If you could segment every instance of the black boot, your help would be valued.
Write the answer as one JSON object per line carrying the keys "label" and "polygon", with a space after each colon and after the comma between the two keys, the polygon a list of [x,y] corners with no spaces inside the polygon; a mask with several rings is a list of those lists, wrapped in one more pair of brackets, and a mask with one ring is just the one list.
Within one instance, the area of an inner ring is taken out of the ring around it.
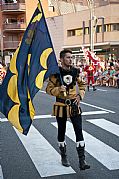
{"label": "black boot", "polygon": [[61,161],[63,166],[69,167],[70,165],[69,161],[68,160],[66,152],[66,145],[63,146],[65,147],[61,146],[59,147],[61,156]]}
{"label": "black boot", "polygon": [[117,88],[119,88],[119,79],[117,79]]}
{"label": "black boot", "polygon": [[85,170],[90,168],[90,165],[87,164],[85,160],[84,148],[86,147],[81,147],[79,144],[79,147],[76,147],[79,159],[79,166],[80,170]]}
{"label": "black boot", "polygon": [[89,86],[87,86],[88,92],[89,90]]}
{"label": "black boot", "polygon": [[96,91],[96,89],[94,85],[93,87],[93,91]]}

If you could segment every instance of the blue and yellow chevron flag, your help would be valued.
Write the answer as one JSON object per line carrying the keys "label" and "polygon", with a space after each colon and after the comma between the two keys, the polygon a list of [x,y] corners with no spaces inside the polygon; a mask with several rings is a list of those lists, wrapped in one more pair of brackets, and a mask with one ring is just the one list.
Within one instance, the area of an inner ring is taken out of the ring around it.
{"label": "blue and yellow chevron flag", "polygon": [[10,66],[7,72],[7,74],[3,82],[0,86],[0,110],[12,124],[16,128],[23,134],[27,135],[31,124],[35,114],[35,110],[32,102],[34,97],[38,91],[38,90],[42,89],[44,81],[52,74],[59,73],[59,69],[56,58],[53,48],[51,40],[43,12],[40,2],[39,3],[37,9],[36,9],[32,18],[24,34],[23,39],[20,45],[14,54],[13,58],[11,59]]}

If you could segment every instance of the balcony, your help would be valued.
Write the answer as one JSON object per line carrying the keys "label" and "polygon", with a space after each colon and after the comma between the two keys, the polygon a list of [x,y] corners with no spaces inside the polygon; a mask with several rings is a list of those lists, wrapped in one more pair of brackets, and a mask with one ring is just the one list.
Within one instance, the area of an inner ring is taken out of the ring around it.
{"label": "balcony", "polygon": [[2,12],[6,13],[4,14],[13,13],[11,14],[16,13],[22,13],[26,11],[26,8],[25,3],[9,3],[5,4],[2,4]]}
{"label": "balcony", "polygon": [[7,24],[3,24],[3,30],[6,31],[14,31],[12,30],[20,32],[21,31],[25,31],[26,29],[26,23],[5,23]]}
{"label": "balcony", "polygon": [[20,41],[4,41],[3,46],[4,50],[7,49],[17,49],[18,45],[19,45]]}
{"label": "balcony", "polygon": [[117,0],[109,0],[110,4],[119,4],[119,1]]}

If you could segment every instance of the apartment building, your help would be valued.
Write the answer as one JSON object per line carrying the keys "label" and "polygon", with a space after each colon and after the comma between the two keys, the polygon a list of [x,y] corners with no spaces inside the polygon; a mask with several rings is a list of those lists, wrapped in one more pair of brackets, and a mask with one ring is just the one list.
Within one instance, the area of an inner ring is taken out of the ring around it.
{"label": "apartment building", "polygon": [[[90,47],[91,41],[91,29],[90,16],[90,12],[87,6],[87,0],[42,0],[41,2],[43,7],[47,22],[50,33],[57,58],[59,58],[59,51],[64,48],[72,48],[74,55],[74,59],[82,58],[82,53],[81,49],[82,45],[86,47]],[[4,0],[0,0],[0,42],[1,56],[4,56],[4,62],[9,64],[10,59],[17,47],[22,38],[26,28],[37,5],[38,0],[33,0],[32,3],[28,0],[16,0],[11,3],[7,3],[6,4]],[[94,30],[94,49],[99,56],[103,60],[110,58],[114,59],[119,58],[119,12],[118,14],[119,6],[119,0],[95,0],[95,16],[96,18]]]}
{"label": "apartment building", "polygon": [[[62,49],[63,48],[69,48],[73,50],[74,56],[77,60],[82,58],[82,45],[85,47],[90,48],[91,40],[91,30],[90,17],[90,13],[89,9],[88,9],[74,13],[71,13],[56,17],[51,18],[47,18],[47,21],[56,53],[58,59],[58,51]],[[103,60],[114,59],[112,60],[119,59],[119,8],[119,4],[115,3],[110,3],[107,5],[103,6],[99,6],[95,8],[95,25],[93,30],[94,44],[94,50],[99,57]]]}
{"label": "apartment building", "polygon": [[[0,60],[1,62],[3,57],[5,64],[9,63],[12,56],[18,45],[22,39],[23,35],[30,20],[37,6],[38,2],[38,0],[33,0],[32,2],[29,0],[14,0],[10,2],[12,3],[5,3],[8,2],[4,0],[0,0],[0,52],[1,50],[0,58],[1,56]],[[48,16],[56,15],[56,13],[48,10],[48,1],[43,1],[45,0],[42,1],[42,5],[45,13],[46,18]]]}
{"label": "apartment building", "polygon": [[[119,4],[119,0],[93,0],[95,4],[96,7],[101,6],[112,4]],[[70,3],[75,3],[75,4],[79,3],[80,5],[87,6],[89,1],[91,0],[61,0],[59,1]],[[52,3],[58,0],[49,0],[49,2],[53,2]]]}

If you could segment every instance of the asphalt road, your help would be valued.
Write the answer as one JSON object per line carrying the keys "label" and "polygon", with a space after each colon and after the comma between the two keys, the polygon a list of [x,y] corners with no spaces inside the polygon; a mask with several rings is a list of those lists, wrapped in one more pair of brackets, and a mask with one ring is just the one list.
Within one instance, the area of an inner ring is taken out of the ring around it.
{"label": "asphalt road", "polygon": [[62,166],[60,162],[60,158],[57,141],[57,129],[56,120],[51,115],[52,109],[52,105],[55,99],[52,97],[44,93],[44,91],[39,91],[34,99],[34,104],[36,111],[35,119],[34,120],[29,133],[27,137],[22,135],[12,127],[10,123],[6,120],[2,114],[0,114],[0,179],[38,179],[42,178],[55,179],[119,179],[119,89],[114,88],[102,87],[96,87],[98,88],[94,93],[91,88],[90,91],[86,91],[86,95],[81,105],[83,113],[83,124],[84,136],[86,144],[86,160],[91,166],[90,170],[80,171],[78,167],[78,160],[76,150],[75,138],[70,119],[67,123],[67,131],[66,135],[67,151],[69,160],[72,166],[68,168]]}

